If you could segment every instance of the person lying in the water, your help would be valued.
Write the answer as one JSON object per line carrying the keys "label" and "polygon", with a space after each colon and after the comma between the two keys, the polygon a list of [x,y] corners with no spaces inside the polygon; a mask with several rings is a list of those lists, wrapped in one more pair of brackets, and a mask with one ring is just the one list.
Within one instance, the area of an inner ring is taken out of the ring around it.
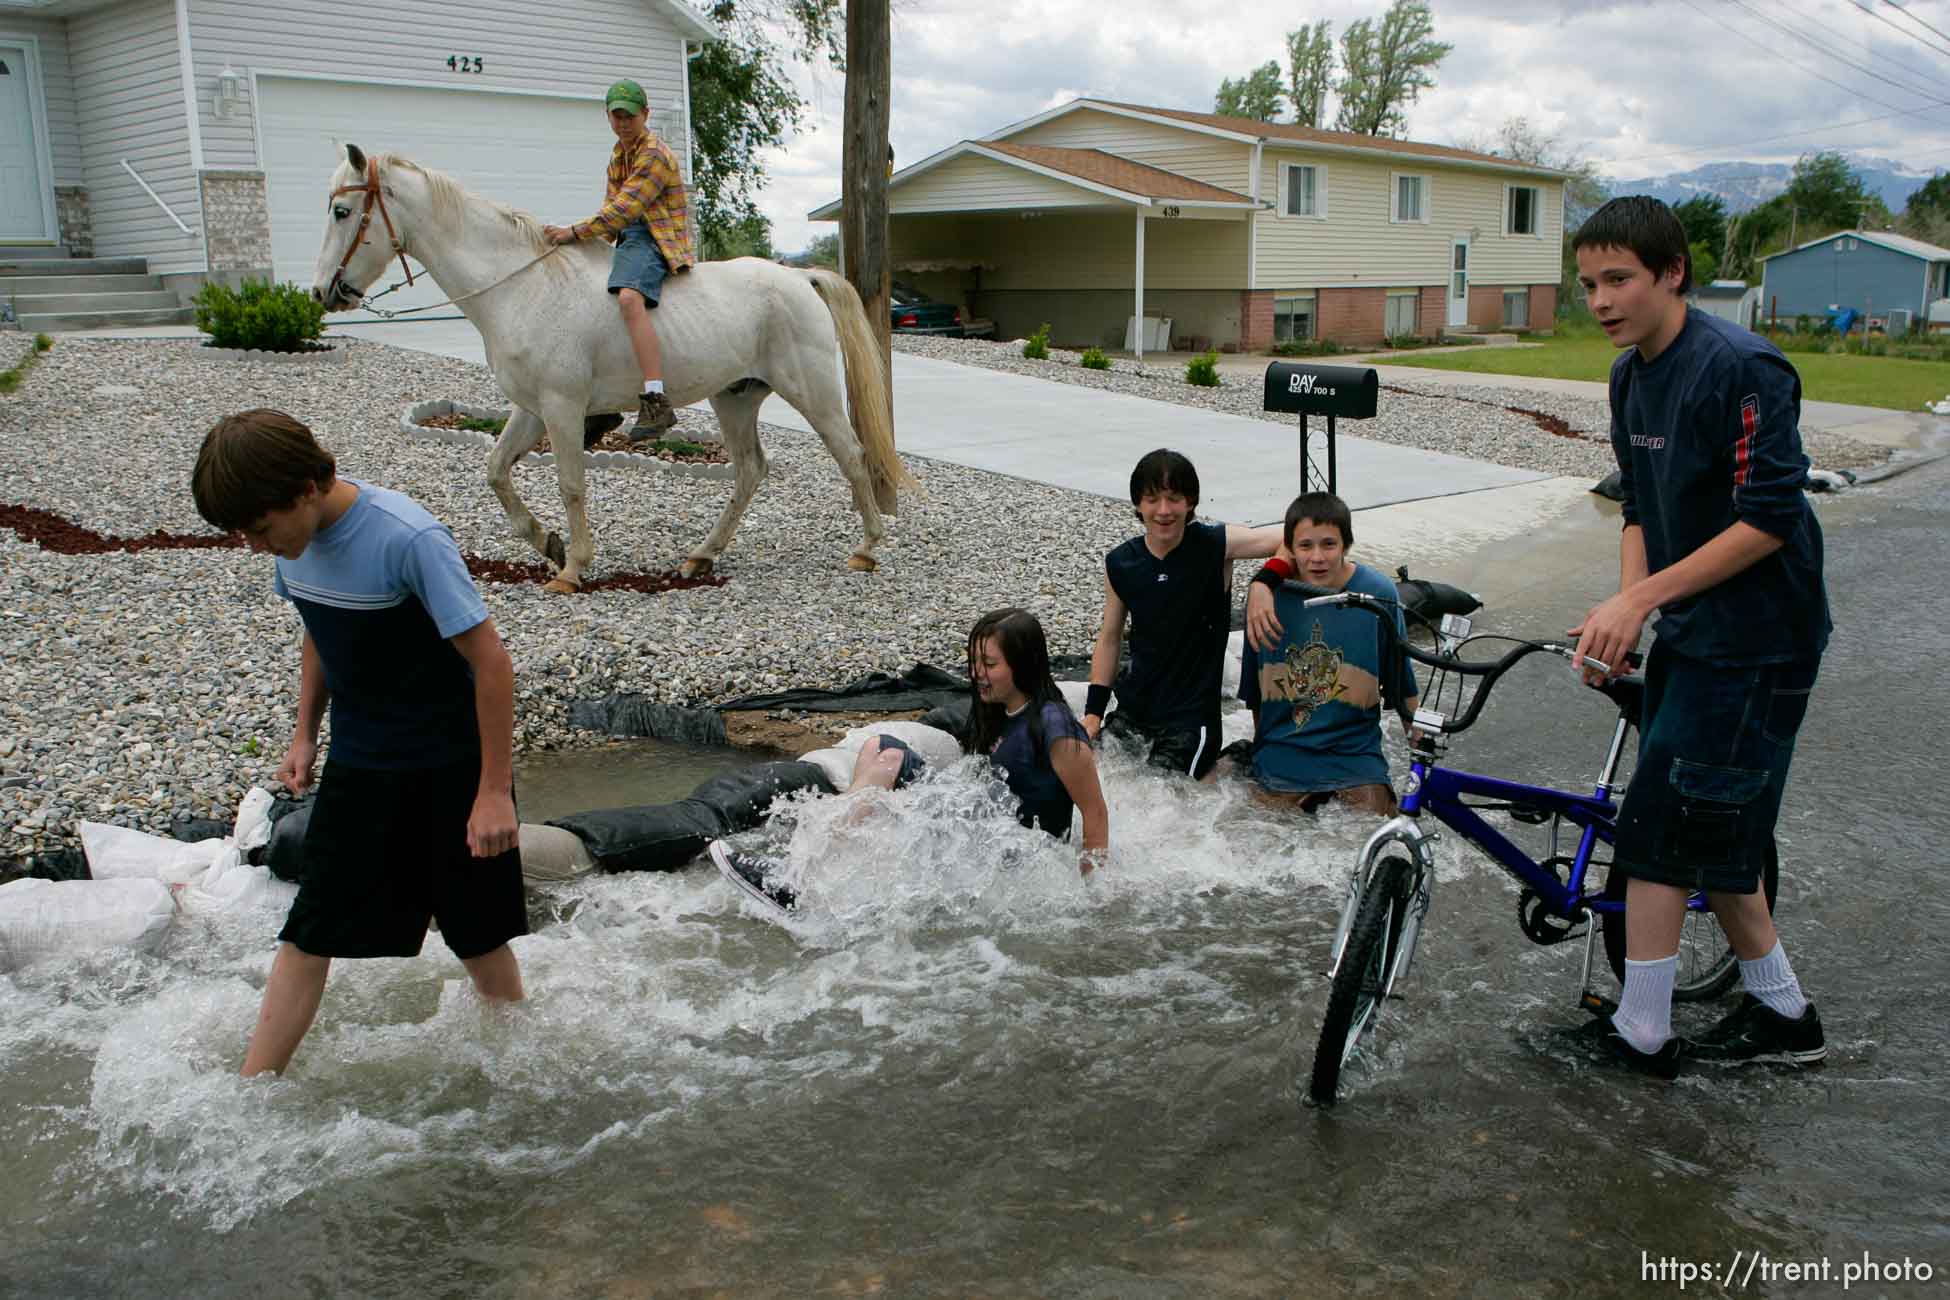
{"label": "person lying in the water", "polygon": [[[1018,822],[1061,838],[1068,835],[1079,811],[1083,814],[1079,870],[1087,876],[1103,860],[1108,848],[1109,819],[1087,733],[1073,714],[1052,677],[1045,634],[1035,617],[1022,609],[1008,608],[983,615],[969,634],[967,655],[971,685],[970,749],[988,756],[1018,801]],[[757,901],[788,912],[797,908],[797,893],[777,879],[780,864],[719,839],[709,846],[710,857],[727,879]],[[847,795],[868,788],[899,789],[925,770],[924,759],[896,737],[883,735],[870,738],[857,759]]]}

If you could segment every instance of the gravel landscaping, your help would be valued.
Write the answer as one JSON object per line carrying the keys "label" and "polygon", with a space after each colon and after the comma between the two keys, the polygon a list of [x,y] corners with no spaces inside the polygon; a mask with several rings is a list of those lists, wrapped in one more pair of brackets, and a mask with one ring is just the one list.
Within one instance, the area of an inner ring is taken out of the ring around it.
{"label": "gravel landscaping", "polygon": [[[517,667],[517,746],[524,750],[598,743],[604,738],[568,725],[571,702],[631,691],[661,703],[708,704],[756,691],[841,684],[870,671],[960,663],[966,629],[983,610],[1020,603],[1042,618],[1056,655],[1085,655],[1095,634],[1103,552],[1133,532],[1127,504],[938,462],[908,459],[926,494],[903,499],[873,574],[851,573],[843,562],[860,533],[837,468],[813,436],[763,425],[771,471],[718,570],[724,585],[651,595],[622,590],[549,597],[535,581],[480,584]],[[0,860],[71,844],[80,818],[161,830],[176,816],[228,818],[251,785],[268,785],[290,735],[298,681],[298,616],[271,592],[271,561],[239,549],[172,547],[79,555],[45,550],[0,526]],[[341,341],[346,361],[322,368],[213,358],[192,341],[66,339],[45,356],[16,395],[0,398],[0,505],[32,506],[109,537],[215,536],[196,514],[186,484],[202,435],[220,416],[257,405],[283,408],[311,425],[348,475],[407,491],[451,527],[463,551],[483,561],[530,565],[539,558],[514,540],[486,481],[485,451],[407,438],[398,413],[431,397],[490,407],[503,404],[486,367],[360,340]],[[1603,405],[1512,391],[1510,404],[1545,411],[1598,441],[1558,437],[1492,403],[1505,395],[1471,388],[1460,402],[1433,383],[1383,397],[1381,418],[1360,424],[1359,435],[1593,479],[1610,469]],[[588,506],[599,549],[592,577],[669,572],[711,528],[731,485],[600,470],[588,475]],[[902,337],[897,346],[930,356],[1258,416],[1259,387],[1230,378],[1219,390],[1190,389],[1177,371],[1117,361],[1110,373],[1023,359],[1014,345]],[[559,528],[562,514],[552,469],[522,465],[516,487],[545,523]],[[26,336],[0,333],[0,366],[12,363]],[[682,411],[678,434],[710,432],[708,417]],[[1830,465],[1853,463],[1811,437]]]}

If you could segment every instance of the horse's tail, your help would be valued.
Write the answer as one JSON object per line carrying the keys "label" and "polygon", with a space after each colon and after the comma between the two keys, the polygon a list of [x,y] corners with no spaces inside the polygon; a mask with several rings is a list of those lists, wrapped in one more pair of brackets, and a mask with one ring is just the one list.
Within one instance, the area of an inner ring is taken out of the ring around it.
{"label": "horse's tail", "polygon": [[854,431],[864,451],[878,509],[887,514],[895,514],[897,489],[919,490],[920,484],[910,476],[896,454],[889,383],[879,342],[873,332],[860,297],[850,282],[832,271],[812,267],[807,273],[834,321],[842,353],[846,389]]}

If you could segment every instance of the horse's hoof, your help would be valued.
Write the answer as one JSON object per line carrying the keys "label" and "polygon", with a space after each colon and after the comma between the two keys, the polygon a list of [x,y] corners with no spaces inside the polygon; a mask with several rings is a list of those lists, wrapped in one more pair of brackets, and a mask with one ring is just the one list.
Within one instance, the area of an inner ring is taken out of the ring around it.
{"label": "horse's hoof", "polygon": [[544,584],[543,588],[544,592],[554,594],[575,594],[581,590],[580,584],[557,577]]}
{"label": "horse's hoof", "polygon": [[566,567],[566,550],[563,540],[558,533],[551,531],[546,536],[543,551],[548,560],[555,565],[558,570]]}
{"label": "horse's hoof", "polygon": [[877,570],[877,560],[872,556],[853,554],[847,558],[847,566],[854,571],[863,572],[871,572]]}
{"label": "horse's hoof", "polygon": [[714,567],[714,563],[712,559],[692,557],[684,561],[679,570],[680,576],[684,578],[694,578],[710,576]]}

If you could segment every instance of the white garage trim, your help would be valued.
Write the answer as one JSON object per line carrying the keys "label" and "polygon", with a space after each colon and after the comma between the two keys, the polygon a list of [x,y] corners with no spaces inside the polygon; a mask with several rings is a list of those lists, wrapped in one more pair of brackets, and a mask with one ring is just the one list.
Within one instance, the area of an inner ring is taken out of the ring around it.
{"label": "white garage trim", "polygon": [[[559,225],[588,218],[602,203],[605,170],[613,145],[598,95],[556,95],[389,80],[307,76],[285,78],[265,68],[253,77],[253,101],[270,224],[272,276],[309,286],[327,221],[327,185],[337,149],[349,140],[373,151],[391,151],[454,175],[466,188]],[[390,310],[432,305],[477,286],[437,286],[429,278],[389,295],[381,305]],[[375,293],[400,274],[395,263],[375,286]],[[359,320],[365,313],[349,313],[336,319]],[[451,318],[458,309],[444,308],[440,314]]]}

